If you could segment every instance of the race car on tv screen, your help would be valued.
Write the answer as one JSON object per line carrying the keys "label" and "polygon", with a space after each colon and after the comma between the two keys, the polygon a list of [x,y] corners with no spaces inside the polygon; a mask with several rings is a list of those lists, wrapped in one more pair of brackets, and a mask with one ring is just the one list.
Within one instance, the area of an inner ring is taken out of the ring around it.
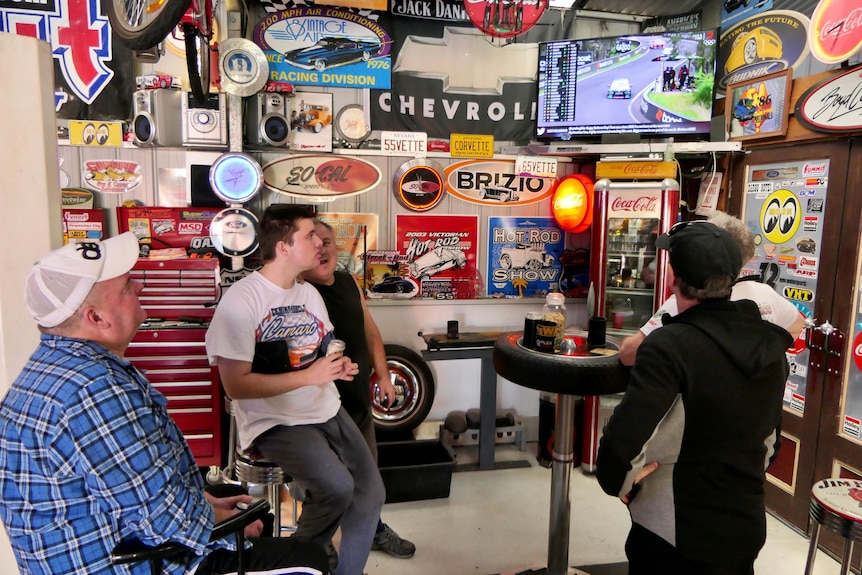
{"label": "race car on tv screen", "polygon": [[631,98],[631,86],[630,81],[626,78],[616,78],[609,84],[607,96],[609,98],[622,98],[627,99]]}
{"label": "race car on tv screen", "polygon": [[333,67],[361,61],[367,61],[379,54],[382,47],[380,42],[373,38],[364,38],[358,39],[343,37],[322,37],[316,44],[285,52],[284,57],[287,62],[298,67],[320,71]]}

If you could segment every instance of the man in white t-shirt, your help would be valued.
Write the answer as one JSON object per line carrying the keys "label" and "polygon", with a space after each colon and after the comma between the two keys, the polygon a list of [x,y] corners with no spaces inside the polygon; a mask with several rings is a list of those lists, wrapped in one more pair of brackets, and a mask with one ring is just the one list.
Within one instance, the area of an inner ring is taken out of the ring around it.
{"label": "man in white t-shirt", "polygon": [[[804,317],[793,304],[782,297],[769,286],[755,281],[758,276],[739,277],[733,287],[730,300],[735,301],[746,299],[754,301],[757,305],[763,319],[786,329],[792,337],[797,338],[804,327]],[[620,349],[620,360],[625,365],[633,365],[639,345],[651,332],[662,327],[662,318],[666,313],[674,317],[678,312],[676,298],[672,294],[660,307],[658,311],[641,327],[638,333],[623,340]],[[754,256],[754,238],[750,229],[739,219],[723,212],[716,211],[706,220],[728,232],[738,244],[742,255],[743,262],[749,262]]]}
{"label": "man in white t-shirt", "polygon": [[[266,209],[260,222],[260,246],[264,267],[238,281],[222,296],[206,335],[206,347],[210,363],[218,366],[226,394],[232,399],[241,449],[254,451],[274,462],[301,484],[306,496],[294,537],[307,538],[327,547],[335,575],[362,575],[386,494],[380,473],[359,429],[341,404],[334,380],[353,380],[359,366],[341,353],[327,355],[326,351],[334,330],[321,296],[311,284],[296,281],[301,272],[317,266],[321,239],[317,237],[311,212],[300,206],[275,204]],[[330,539],[340,526],[342,539],[336,555]]]}

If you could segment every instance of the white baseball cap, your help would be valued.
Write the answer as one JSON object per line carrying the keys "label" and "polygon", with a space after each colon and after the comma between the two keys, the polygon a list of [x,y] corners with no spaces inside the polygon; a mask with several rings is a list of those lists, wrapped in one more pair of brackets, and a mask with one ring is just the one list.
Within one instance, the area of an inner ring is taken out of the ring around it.
{"label": "white baseball cap", "polygon": [[133,232],[128,232],[102,241],[71,243],[49,253],[35,263],[25,282],[25,298],[27,307],[40,326],[49,328],[59,325],[72,316],[81,305],[97,282],[113,279],[129,272],[137,261],[139,252],[138,241]]}

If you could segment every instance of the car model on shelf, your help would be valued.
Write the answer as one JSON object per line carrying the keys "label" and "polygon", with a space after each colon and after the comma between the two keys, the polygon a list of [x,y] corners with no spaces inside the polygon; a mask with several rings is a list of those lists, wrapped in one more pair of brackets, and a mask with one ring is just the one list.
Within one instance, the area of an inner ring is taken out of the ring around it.
{"label": "car model on shelf", "polygon": [[153,89],[160,89],[170,88],[181,89],[181,80],[176,76],[165,74],[152,73],[140,76],[136,76],[136,87],[138,90]]}
{"label": "car model on shelf", "polygon": [[630,81],[626,78],[614,78],[608,86],[607,98],[622,98],[627,99],[631,98],[631,86]]}
{"label": "car model on shelf", "polygon": [[440,272],[456,267],[462,269],[466,267],[466,256],[463,251],[456,249],[451,249],[440,246],[419,257],[410,263],[410,275],[421,280],[426,279]]}
{"label": "car model on shelf", "polygon": [[288,51],[284,55],[285,61],[297,67],[322,71],[329,68],[362,61],[367,61],[379,54],[382,47],[381,43],[373,38],[361,38],[333,37],[322,37],[313,45]]}
{"label": "car model on shelf", "polygon": [[408,279],[398,276],[390,276],[385,278],[380,282],[371,287],[371,291],[374,293],[411,293],[416,289],[416,285]]}

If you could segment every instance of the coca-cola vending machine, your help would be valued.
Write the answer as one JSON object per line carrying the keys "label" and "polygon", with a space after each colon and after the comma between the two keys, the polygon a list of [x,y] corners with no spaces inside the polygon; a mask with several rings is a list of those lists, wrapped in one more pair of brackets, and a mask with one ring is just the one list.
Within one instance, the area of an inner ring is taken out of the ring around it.
{"label": "coca-cola vending machine", "polygon": [[[679,199],[679,183],[672,179],[644,182],[628,182],[600,179],[595,184],[594,214],[592,227],[590,276],[593,293],[591,315],[605,317],[607,321],[607,334],[620,340],[635,333],[653,314],[668,294],[666,273],[667,252],[655,248],[656,239],[678,221]],[[584,403],[584,428],[582,436],[582,465],[585,472],[595,472],[595,459],[601,432],[619,398],[610,396],[605,398],[586,397]]]}

